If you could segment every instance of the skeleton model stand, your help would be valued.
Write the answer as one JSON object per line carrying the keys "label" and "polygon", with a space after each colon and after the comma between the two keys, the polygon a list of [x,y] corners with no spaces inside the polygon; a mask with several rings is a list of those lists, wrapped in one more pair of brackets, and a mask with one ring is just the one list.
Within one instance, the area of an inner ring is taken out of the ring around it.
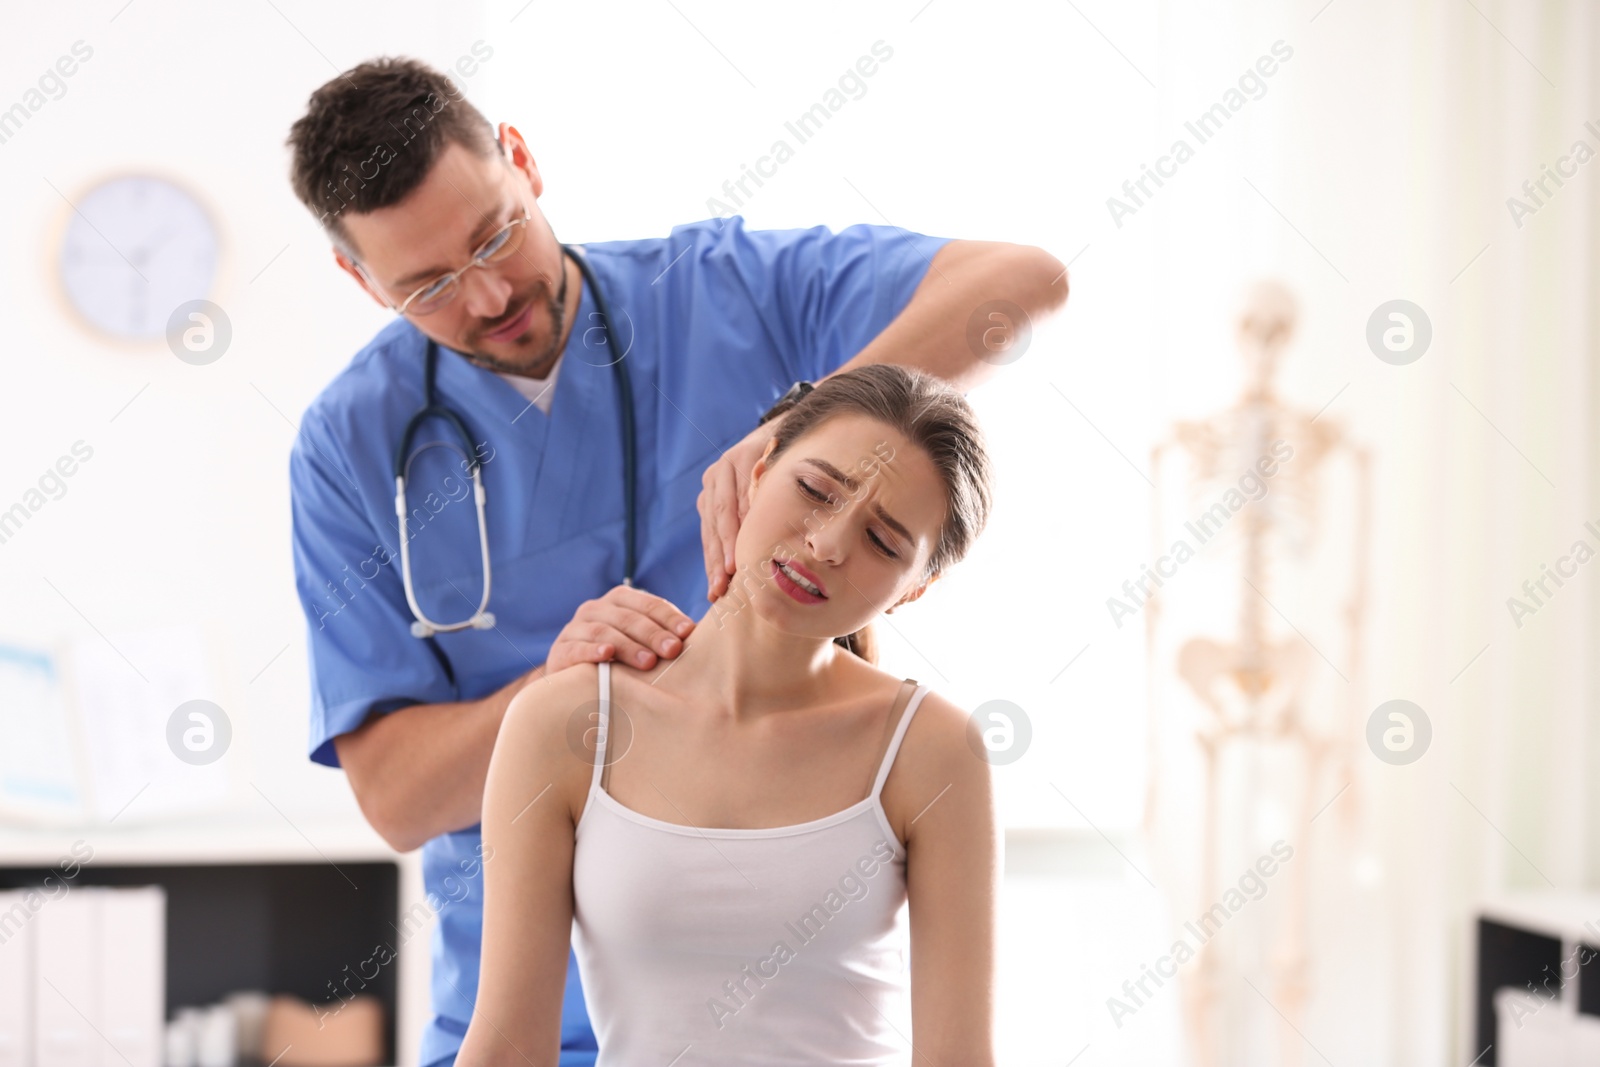
{"label": "skeleton model stand", "polygon": [[[1207,419],[1176,423],[1171,439],[1152,450],[1152,470],[1160,487],[1163,460],[1187,459],[1185,530],[1208,532],[1209,550],[1150,601],[1145,612],[1151,727],[1145,822],[1181,920],[1211,936],[1185,935],[1196,956],[1181,969],[1185,1022],[1196,1067],[1270,1060],[1286,1067],[1301,1063],[1309,983],[1308,884],[1313,873],[1312,819],[1337,789],[1351,781],[1351,759],[1359,729],[1359,651],[1364,603],[1369,459],[1365,450],[1351,444],[1331,418],[1290,408],[1273,391],[1274,372],[1295,328],[1295,302],[1284,286],[1265,280],[1249,288],[1235,335],[1244,361],[1244,392],[1235,404]],[[1285,839],[1295,852],[1267,882],[1261,904],[1245,903],[1252,916],[1217,929],[1229,911],[1215,909],[1272,839]],[[1345,527],[1341,567],[1305,565],[1322,532],[1318,507],[1329,459],[1343,455],[1347,501],[1328,511]],[[1276,461],[1264,494],[1232,510],[1218,506],[1264,456]],[[1326,591],[1335,571],[1348,571],[1349,594],[1340,620]],[[1175,546],[1163,521],[1160,488],[1152,509],[1157,555]],[[1168,628],[1192,635],[1215,627],[1233,601],[1237,615],[1216,637],[1164,634],[1162,612],[1172,615]],[[1353,794],[1338,805],[1347,820],[1359,805]]]}

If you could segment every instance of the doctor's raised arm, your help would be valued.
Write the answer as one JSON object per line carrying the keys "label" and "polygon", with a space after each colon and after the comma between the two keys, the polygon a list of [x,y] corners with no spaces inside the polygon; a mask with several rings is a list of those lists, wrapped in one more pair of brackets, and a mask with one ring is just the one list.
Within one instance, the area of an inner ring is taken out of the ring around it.
{"label": "doctor's raised arm", "polygon": [[[1013,348],[1035,324],[1062,308],[1068,297],[1067,269],[1054,256],[1037,247],[998,242],[950,240],[928,257],[926,273],[902,311],[864,347],[817,378],[870,363],[891,363],[927,371],[964,392],[982,383],[1013,358]],[[698,503],[709,600],[725,593],[733,570],[733,545],[743,513],[743,491],[751,468],[800,390],[792,390],[775,405],[769,418],[718,457],[705,471]],[[821,351],[838,334],[830,328],[847,315],[867,316],[860,300],[862,277],[876,268],[870,256],[848,264],[857,253],[847,250],[788,260],[786,272],[768,276],[774,308],[785,306],[777,286],[806,297],[794,307],[817,360],[826,358]],[[840,270],[842,260],[853,269]]]}

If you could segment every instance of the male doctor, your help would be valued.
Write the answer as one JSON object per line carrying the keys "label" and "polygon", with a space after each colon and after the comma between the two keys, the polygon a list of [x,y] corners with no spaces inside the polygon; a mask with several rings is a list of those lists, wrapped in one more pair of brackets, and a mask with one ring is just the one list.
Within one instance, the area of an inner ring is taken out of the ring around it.
{"label": "male doctor", "polygon": [[[665,238],[597,243],[567,254],[537,205],[545,185],[528,146],[513,126],[492,127],[447,77],[412,59],[381,59],[354,67],[317,89],[290,134],[293,189],[329,235],[337,264],[396,318],[357,353],[306,410],[290,457],[295,584],[308,621],[312,686],[310,758],[344,769],[364,816],[397,851],[422,847],[429,910],[438,913],[432,948],[432,1009],[418,1063],[452,1062],[472,1014],[479,969],[483,856],[478,824],[490,752],[509,700],[537,672],[616,657],[645,667],[681,651],[683,639],[730,581],[741,486],[775,425],[759,419],[794,384],[874,361],[919,367],[967,391],[993,369],[967,341],[968,322],[987,301],[1007,300],[1035,320],[1061,306],[1068,293],[1063,265],[1036,247],[933,238],[887,226],[749,232],[739,216],[680,225]],[[631,587],[625,584],[624,428],[616,352],[629,379],[635,412],[637,558]],[[561,1064],[593,1064],[595,1049],[573,958],[564,1001]],[[425,401],[425,352],[436,342],[435,402],[460,418],[428,417],[400,456],[402,433]],[[609,334],[575,256],[585,257],[610,313]],[[480,546],[473,466],[484,487],[488,569]],[[396,463],[406,478],[405,521],[396,514]],[[416,613],[401,574],[404,538]],[[486,583],[492,583],[487,615],[477,614]],[[419,615],[446,628],[412,627]]]}

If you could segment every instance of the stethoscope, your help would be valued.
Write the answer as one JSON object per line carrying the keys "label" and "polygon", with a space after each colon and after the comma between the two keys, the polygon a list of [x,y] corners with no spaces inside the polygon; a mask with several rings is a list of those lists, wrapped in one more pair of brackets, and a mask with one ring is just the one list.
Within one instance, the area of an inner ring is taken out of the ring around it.
{"label": "stethoscope", "polygon": [[[487,610],[491,591],[491,567],[485,511],[486,498],[477,451],[463,418],[435,398],[435,380],[438,354],[436,342],[429,338],[425,356],[424,381],[424,405],[409,419],[395,453],[394,470],[402,579],[407,602],[415,618],[409,630],[418,639],[465,629],[489,629],[495,626],[495,615]],[[454,623],[441,623],[428,619],[417,602],[411,573],[407,531],[406,476],[410,445],[421,424],[429,417],[439,417],[449,424],[466,447],[464,458],[472,478],[481,561],[482,591],[480,602],[469,619]],[[629,381],[611,324],[610,313],[588,262],[573,246],[562,245],[563,252],[574,260],[589,287],[612,358],[620,408],[622,430],[626,541],[623,585],[632,586],[635,569],[636,527],[635,502],[636,456],[634,411]]]}

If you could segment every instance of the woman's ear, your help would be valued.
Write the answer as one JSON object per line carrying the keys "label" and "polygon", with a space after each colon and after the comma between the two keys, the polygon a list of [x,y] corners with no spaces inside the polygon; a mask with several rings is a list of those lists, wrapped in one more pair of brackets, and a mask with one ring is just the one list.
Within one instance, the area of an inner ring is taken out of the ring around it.
{"label": "woman's ear", "polygon": [[768,471],[768,463],[776,443],[776,434],[768,440],[761,455],[757,458],[752,466],[749,479],[745,489],[745,505],[746,511],[752,501],[757,482]]}
{"label": "woman's ear", "polygon": [[924,582],[894,605],[885,610],[885,614],[892,613],[895,607],[914,602],[927,592],[929,587],[942,576],[942,572],[936,572]]}

